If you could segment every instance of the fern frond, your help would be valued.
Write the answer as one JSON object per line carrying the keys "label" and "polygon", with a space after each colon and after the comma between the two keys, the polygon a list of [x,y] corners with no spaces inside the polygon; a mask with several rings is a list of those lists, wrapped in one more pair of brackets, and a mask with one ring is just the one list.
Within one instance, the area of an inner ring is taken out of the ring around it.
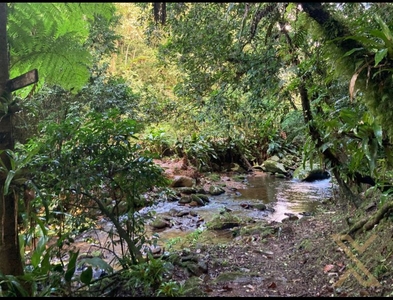
{"label": "fern frond", "polygon": [[52,84],[58,84],[65,88],[71,88],[80,89],[85,83],[89,76],[88,68],[92,61],[91,53],[84,45],[89,35],[89,22],[96,14],[109,19],[113,17],[115,6],[110,3],[12,3],[9,12],[7,28],[10,51],[10,74],[11,78],[18,76],[32,69],[38,69],[40,81]]}

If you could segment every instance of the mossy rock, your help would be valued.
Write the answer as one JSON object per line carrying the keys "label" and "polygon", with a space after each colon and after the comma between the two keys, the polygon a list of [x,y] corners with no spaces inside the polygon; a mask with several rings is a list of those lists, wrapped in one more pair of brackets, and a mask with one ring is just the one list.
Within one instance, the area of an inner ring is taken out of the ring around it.
{"label": "mossy rock", "polygon": [[166,221],[161,219],[157,219],[153,221],[150,225],[152,227],[156,229],[162,229],[168,227],[169,227],[169,223]]}
{"label": "mossy rock", "polygon": [[214,217],[211,221],[207,223],[207,228],[211,230],[221,230],[228,229],[239,226],[240,224],[240,219],[237,217],[232,215],[227,212],[224,213],[224,214]]}
{"label": "mossy rock", "polygon": [[218,186],[210,186],[209,189],[209,193],[212,195],[219,195],[225,193],[225,190],[222,188]]}

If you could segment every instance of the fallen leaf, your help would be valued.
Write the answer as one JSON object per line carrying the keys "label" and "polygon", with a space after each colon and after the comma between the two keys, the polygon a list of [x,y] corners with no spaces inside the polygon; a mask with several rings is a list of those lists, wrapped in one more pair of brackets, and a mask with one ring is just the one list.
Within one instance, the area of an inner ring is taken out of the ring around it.
{"label": "fallen leaf", "polygon": [[268,288],[273,289],[275,289],[277,286],[275,282],[272,282],[268,287]]}
{"label": "fallen leaf", "polygon": [[332,264],[328,264],[330,265],[325,265],[324,269],[323,267],[324,273],[326,273],[330,271],[334,268],[334,265]]}

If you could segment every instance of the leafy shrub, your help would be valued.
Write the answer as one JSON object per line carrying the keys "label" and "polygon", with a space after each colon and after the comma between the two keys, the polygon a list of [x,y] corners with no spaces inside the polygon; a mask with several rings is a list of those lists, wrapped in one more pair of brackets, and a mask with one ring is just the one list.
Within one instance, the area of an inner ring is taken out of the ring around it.
{"label": "leafy shrub", "polygon": [[29,151],[38,152],[31,164],[31,180],[39,186],[48,203],[64,194],[71,195],[68,212],[70,217],[64,219],[71,221],[67,230],[74,230],[79,215],[95,219],[97,212],[103,214],[112,221],[123,241],[122,245],[128,245],[124,253],[129,252],[134,262],[141,259],[140,247],[146,242],[144,225],[145,219],[137,214],[138,210],[153,203],[149,203],[148,199],[140,196],[156,186],[167,186],[167,181],[163,176],[161,168],[154,164],[149,152],[142,150],[136,141],[136,134],[140,128],[138,123],[121,115],[117,108],[103,113],[91,112],[84,116],[71,116],[59,124],[47,123],[42,130],[41,139],[31,140],[25,149]]}
{"label": "leafy shrub", "polygon": [[154,259],[150,252],[148,254],[148,260],[140,264],[131,266],[130,269],[124,271],[121,278],[126,281],[125,287],[129,290],[134,291],[135,295],[134,296],[182,296],[182,288],[180,284],[170,280],[168,278],[173,266],[170,262],[165,261],[160,258]]}

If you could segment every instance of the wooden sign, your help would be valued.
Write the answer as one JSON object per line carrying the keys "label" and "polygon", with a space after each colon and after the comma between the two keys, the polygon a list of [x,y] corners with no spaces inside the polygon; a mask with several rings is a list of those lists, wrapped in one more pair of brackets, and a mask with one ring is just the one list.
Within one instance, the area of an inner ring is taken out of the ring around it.
{"label": "wooden sign", "polygon": [[14,78],[7,81],[6,86],[9,92],[11,92],[22,88],[34,83],[38,82],[38,73],[37,69],[34,69],[24,74]]}

